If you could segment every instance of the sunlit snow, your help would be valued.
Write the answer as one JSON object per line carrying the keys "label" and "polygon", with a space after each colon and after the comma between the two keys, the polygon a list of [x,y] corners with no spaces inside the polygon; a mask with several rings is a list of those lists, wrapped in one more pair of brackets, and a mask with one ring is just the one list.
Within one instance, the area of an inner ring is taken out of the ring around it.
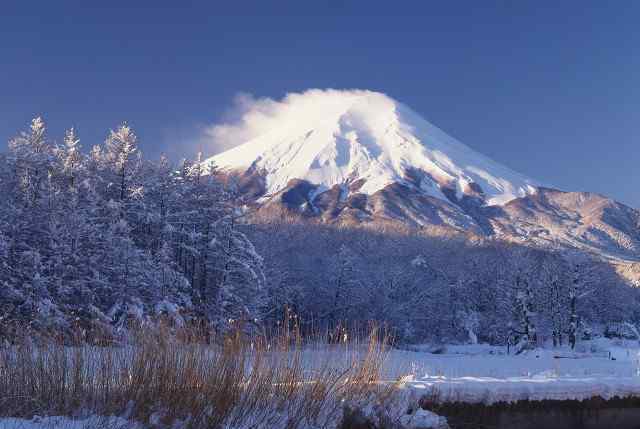
{"label": "sunlit snow", "polygon": [[344,185],[359,179],[366,179],[359,192],[371,194],[394,182],[405,182],[408,170],[421,171],[424,177],[418,188],[429,195],[446,200],[443,188],[453,189],[458,197],[474,192],[469,185],[473,183],[479,186],[488,205],[503,204],[513,199],[536,192],[536,182],[491,160],[459,142],[425,120],[406,106],[381,93],[361,90],[310,90],[300,94],[290,94],[281,101],[262,101],[254,108],[249,108],[236,125],[220,125],[227,135],[256,136],[243,144],[210,158],[219,168],[240,169],[255,166],[266,174],[267,194],[273,194],[284,188],[291,179],[304,179],[328,189],[335,185]]}

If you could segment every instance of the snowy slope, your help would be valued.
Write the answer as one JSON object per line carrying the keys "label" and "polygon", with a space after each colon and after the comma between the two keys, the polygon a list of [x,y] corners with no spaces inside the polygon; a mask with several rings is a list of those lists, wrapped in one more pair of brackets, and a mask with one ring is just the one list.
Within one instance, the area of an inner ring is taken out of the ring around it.
{"label": "snowy slope", "polygon": [[[404,105],[381,93],[368,91],[311,90],[304,93],[289,95],[268,112],[258,112],[270,126],[261,128],[263,132],[243,144],[206,160],[224,169],[242,170],[251,167],[265,176],[267,195],[283,190],[291,179],[303,179],[327,189],[335,185],[347,185],[363,178],[365,182],[357,191],[370,195],[392,183],[408,183],[408,175],[412,176],[412,184],[426,194],[447,201],[454,195],[458,198],[468,194],[480,198],[488,205],[499,205],[536,192],[536,182],[492,161],[449,136]],[[251,127],[257,113],[249,111],[245,116],[243,126]]]}

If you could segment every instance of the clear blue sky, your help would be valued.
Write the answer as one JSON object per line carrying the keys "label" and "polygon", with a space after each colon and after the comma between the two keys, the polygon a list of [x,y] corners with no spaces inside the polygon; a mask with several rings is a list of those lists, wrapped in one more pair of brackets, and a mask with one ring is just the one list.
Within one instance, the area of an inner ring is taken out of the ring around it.
{"label": "clear blue sky", "polygon": [[103,140],[109,128],[126,119],[138,132],[144,152],[156,157],[162,150],[176,157],[195,151],[192,142],[202,126],[219,121],[237,92],[280,98],[286,93],[311,88],[360,88],[382,91],[403,102],[459,140],[518,171],[561,189],[598,191],[640,208],[640,145],[640,1],[417,1],[413,2],[299,1],[294,2],[236,1],[232,10],[221,1],[103,1],[23,1],[3,0],[0,21],[0,138],[3,142],[27,125],[33,115],[44,115],[53,136],[62,136],[64,128],[75,125],[86,148]]}

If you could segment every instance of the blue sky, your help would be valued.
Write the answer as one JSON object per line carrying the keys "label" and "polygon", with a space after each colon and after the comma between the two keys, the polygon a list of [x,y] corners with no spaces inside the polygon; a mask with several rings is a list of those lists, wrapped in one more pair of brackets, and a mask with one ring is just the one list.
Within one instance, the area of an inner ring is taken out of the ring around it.
{"label": "blue sky", "polygon": [[[27,125],[33,115],[43,115],[53,137],[61,137],[65,128],[75,125],[86,148],[103,140],[109,128],[126,119],[138,132],[144,152],[154,157],[164,151],[174,157],[193,154],[202,143],[201,129],[228,117],[233,98],[240,92],[275,98],[310,88],[361,88],[384,92],[409,106],[459,140],[509,167],[560,189],[598,191],[639,208],[640,150],[637,137],[640,130],[640,1],[539,1],[359,2],[353,1],[237,2],[208,1],[196,2],[152,1],[121,2],[33,1],[3,1],[0,19],[0,138],[3,142]],[[206,155],[216,150],[205,144]]]}

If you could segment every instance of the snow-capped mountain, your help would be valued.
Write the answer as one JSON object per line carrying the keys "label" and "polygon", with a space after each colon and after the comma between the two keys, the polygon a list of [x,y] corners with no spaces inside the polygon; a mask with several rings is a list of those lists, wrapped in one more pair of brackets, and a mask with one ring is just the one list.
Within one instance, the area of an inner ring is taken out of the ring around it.
{"label": "snow-capped mountain", "polygon": [[351,184],[361,181],[358,192],[371,195],[394,183],[415,185],[424,194],[447,201],[454,195],[458,200],[464,195],[480,197],[488,205],[503,204],[513,199],[535,193],[536,182],[487,158],[449,136],[422,118],[406,106],[381,93],[368,91],[328,91],[312,91],[296,96],[290,96],[286,102],[287,108],[279,110],[273,121],[275,127],[245,143],[210,159],[218,166],[232,169],[249,168],[262,172],[268,196],[285,189],[291,179],[301,179],[320,186],[316,194],[337,185],[347,192]]}
{"label": "snow-capped mountain", "polygon": [[300,94],[290,94],[281,102],[270,102],[246,113],[238,127],[242,128],[240,135],[250,136],[246,142],[206,160],[222,170],[238,175],[242,191],[253,198],[261,212],[279,216],[286,213],[327,222],[346,223],[398,222],[413,227],[435,226],[533,243],[584,249],[607,257],[635,261],[640,260],[640,212],[602,196],[589,193],[564,192],[552,189],[487,158],[438,129],[406,106],[382,93],[358,90],[311,90]]}

